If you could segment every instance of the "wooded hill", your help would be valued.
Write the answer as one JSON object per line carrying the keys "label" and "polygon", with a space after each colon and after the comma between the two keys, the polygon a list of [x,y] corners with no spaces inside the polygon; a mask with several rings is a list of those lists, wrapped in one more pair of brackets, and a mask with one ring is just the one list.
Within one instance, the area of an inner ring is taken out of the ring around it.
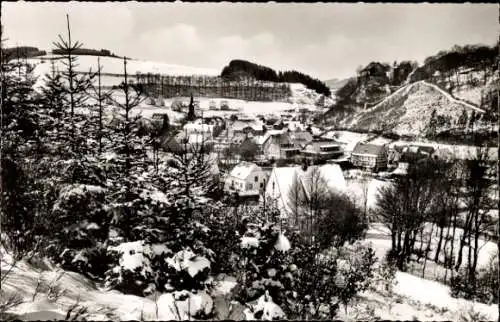
{"label": "wooded hill", "polygon": [[[395,62],[391,65],[381,62],[373,62],[357,70],[357,75],[349,80],[345,85],[336,92],[336,102],[325,115],[326,123],[340,127],[368,131],[375,129],[393,134],[415,137],[438,138],[444,136],[449,139],[453,136],[453,141],[474,129],[488,135],[494,135],[493,130],[498,121],[497,105],[498,99],[498,47],[478,46],[457,46],[427,58],[422,66],[410,61]],[[431,126],[431,115],[437,115],[445,121],[435,128]],[[467,126],[457,121],[468,114]],[[407,126],[396,126],[407,123]]]}
{"label": "wooded hill", "polygon": [[221,73],[221,77],[232,80],[235,80],[250,77],[263,81],[279,82],[296,83],[300,83],[304,85],[308,88],[314,90],[318,93],[327,96],[331,96],[331,92],[327,85],[320,81],[300,72],[294,70],[288,71],[276,71],[266,66],[260,65],[244,60],[232,60],[228,65],[224,67]]}

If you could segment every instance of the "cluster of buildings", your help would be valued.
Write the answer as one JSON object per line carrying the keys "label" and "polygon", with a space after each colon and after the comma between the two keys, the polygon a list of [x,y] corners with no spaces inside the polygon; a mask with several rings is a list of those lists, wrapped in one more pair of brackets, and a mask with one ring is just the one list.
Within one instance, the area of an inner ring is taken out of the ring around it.
{"label": "cluster of buildings", "polygon": [[168,151],[181,151],[187,148],[203,148],[205,153],[210,153],[220,172],[220,185],[225,195],[235,198],[240,202],[257,202],[263,198],[268,198],[277,202],[277,206],[283,214],[290,213],[289,189],[299,189],[306,200],[310,195],[310,186],[312,173],[320,173],[324,179],[329,190],[343,192],[346,188],[345,171],[352,168],[357,168],[372,174],[391,169],[390,175],[404,175],[409,163],[435,156],[436,151],[432,147],[411,145],[392,145],[372,144],[365,142],[357,142],[354,146],[327,136],[323,131],[298,115],[264,116],[251,117],[244,115],[233,114],[228,117],[199,118],[184,124],[178,130],[171,130],[161,139],[161,145]]}

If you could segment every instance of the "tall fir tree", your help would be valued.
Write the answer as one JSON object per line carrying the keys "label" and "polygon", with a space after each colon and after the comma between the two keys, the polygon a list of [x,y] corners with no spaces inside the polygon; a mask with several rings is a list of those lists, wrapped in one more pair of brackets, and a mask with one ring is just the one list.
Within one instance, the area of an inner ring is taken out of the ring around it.
{"label": "tall fir tree", "polygon": [[67,25],[67,35],[66,39],[59,35],[59,41],[53,43],[56,48],[62,53],[61,57],[61,61],[64,67],[61,73],[61,79],[64,85],[66,94],[65,101],[69,109],[69,121],[71,128],[71,136],[72,142],[69,142],[77,155],[81,155],[86,153],[88,141],[86,139],[89,133],[85,133],[88,128],[88,124],[86,124],[85,119],[81,114],[75,116],[75,110],[86,108],[86,102],[88,98],[88,91],[92,84],[92,81],[95,76],[90,70],[88,73],[80,73],[77,69],[79,65],[77,56],[74,53],[84,45],[78,41],[73,41],[71,37],[71,32],[69,15],[66,15]]}
{"label": "tall fir tree", "polygon": [[97,71],[95,74],[97,85],[93,81],[88,91],[89,96],[94,100],[94,102],[91,107],[92,117],[92,127],[97,146],[97,151],[99,155],[104,151],[106,143],[106,139],[109,135],[107,127],[105,123],[106,113],[106,108],[109,107],[110,96],[112,95],[112,90],[104,90],[102,84],[102,72],[103,68],[100,61],[100,56],[97,57]]}

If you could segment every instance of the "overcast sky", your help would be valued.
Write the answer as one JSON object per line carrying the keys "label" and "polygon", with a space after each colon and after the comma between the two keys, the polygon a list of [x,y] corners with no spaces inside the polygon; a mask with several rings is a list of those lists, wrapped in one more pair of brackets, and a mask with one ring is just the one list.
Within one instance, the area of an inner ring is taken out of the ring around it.
{"label": "overcast sky", "polygon": [[83,42],[85,47],[98,49],[105,48],[119,55],[126,55],[133,58],[221,70],[231,59],[245,59],[280,70],[292,68],[321,79],[352,77],[357,66],[374,61],[388,61],[412,59],[421,62],[428,56],[457,44],[482,44],[493,45],[498,38],[499,30],[498,17],[499,9],[497,4],[339,4],[199,3],[139,3],[135,2],[117,3],[110,2],[98,3],[44,3],[3,2],[2,7],[2,21],[8,45],[29,45],[50,50],[59,33],[65,33],[66,24],[65,13],[70,15],[73,38]]}

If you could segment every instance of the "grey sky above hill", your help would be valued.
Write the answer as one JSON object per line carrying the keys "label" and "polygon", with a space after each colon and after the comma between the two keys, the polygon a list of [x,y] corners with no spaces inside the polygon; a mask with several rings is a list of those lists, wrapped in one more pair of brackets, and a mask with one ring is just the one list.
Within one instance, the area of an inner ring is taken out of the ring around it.
{"label": "grey sky above hill", "polygon": [[477,44],[494,45],[499,33],[497,4],[290,4],[200,3],[139,3],[87,2],[51,3],[7,2],[2,5],[2,21],[8,46],[30,45],[49,50],[59,33],[66,33],[66,12],[70,15],[73,38],[82,42],[86,48],[106,48],[117,54],[140,59],[221,70],[231,59],[245,59],[280,70],[291,69],[302,71],[320,79],[343,78],[353,76],[358,65],[365,65],[371,61],[390,61],[411,59],[421,62],[427,57],[454,45]]}

